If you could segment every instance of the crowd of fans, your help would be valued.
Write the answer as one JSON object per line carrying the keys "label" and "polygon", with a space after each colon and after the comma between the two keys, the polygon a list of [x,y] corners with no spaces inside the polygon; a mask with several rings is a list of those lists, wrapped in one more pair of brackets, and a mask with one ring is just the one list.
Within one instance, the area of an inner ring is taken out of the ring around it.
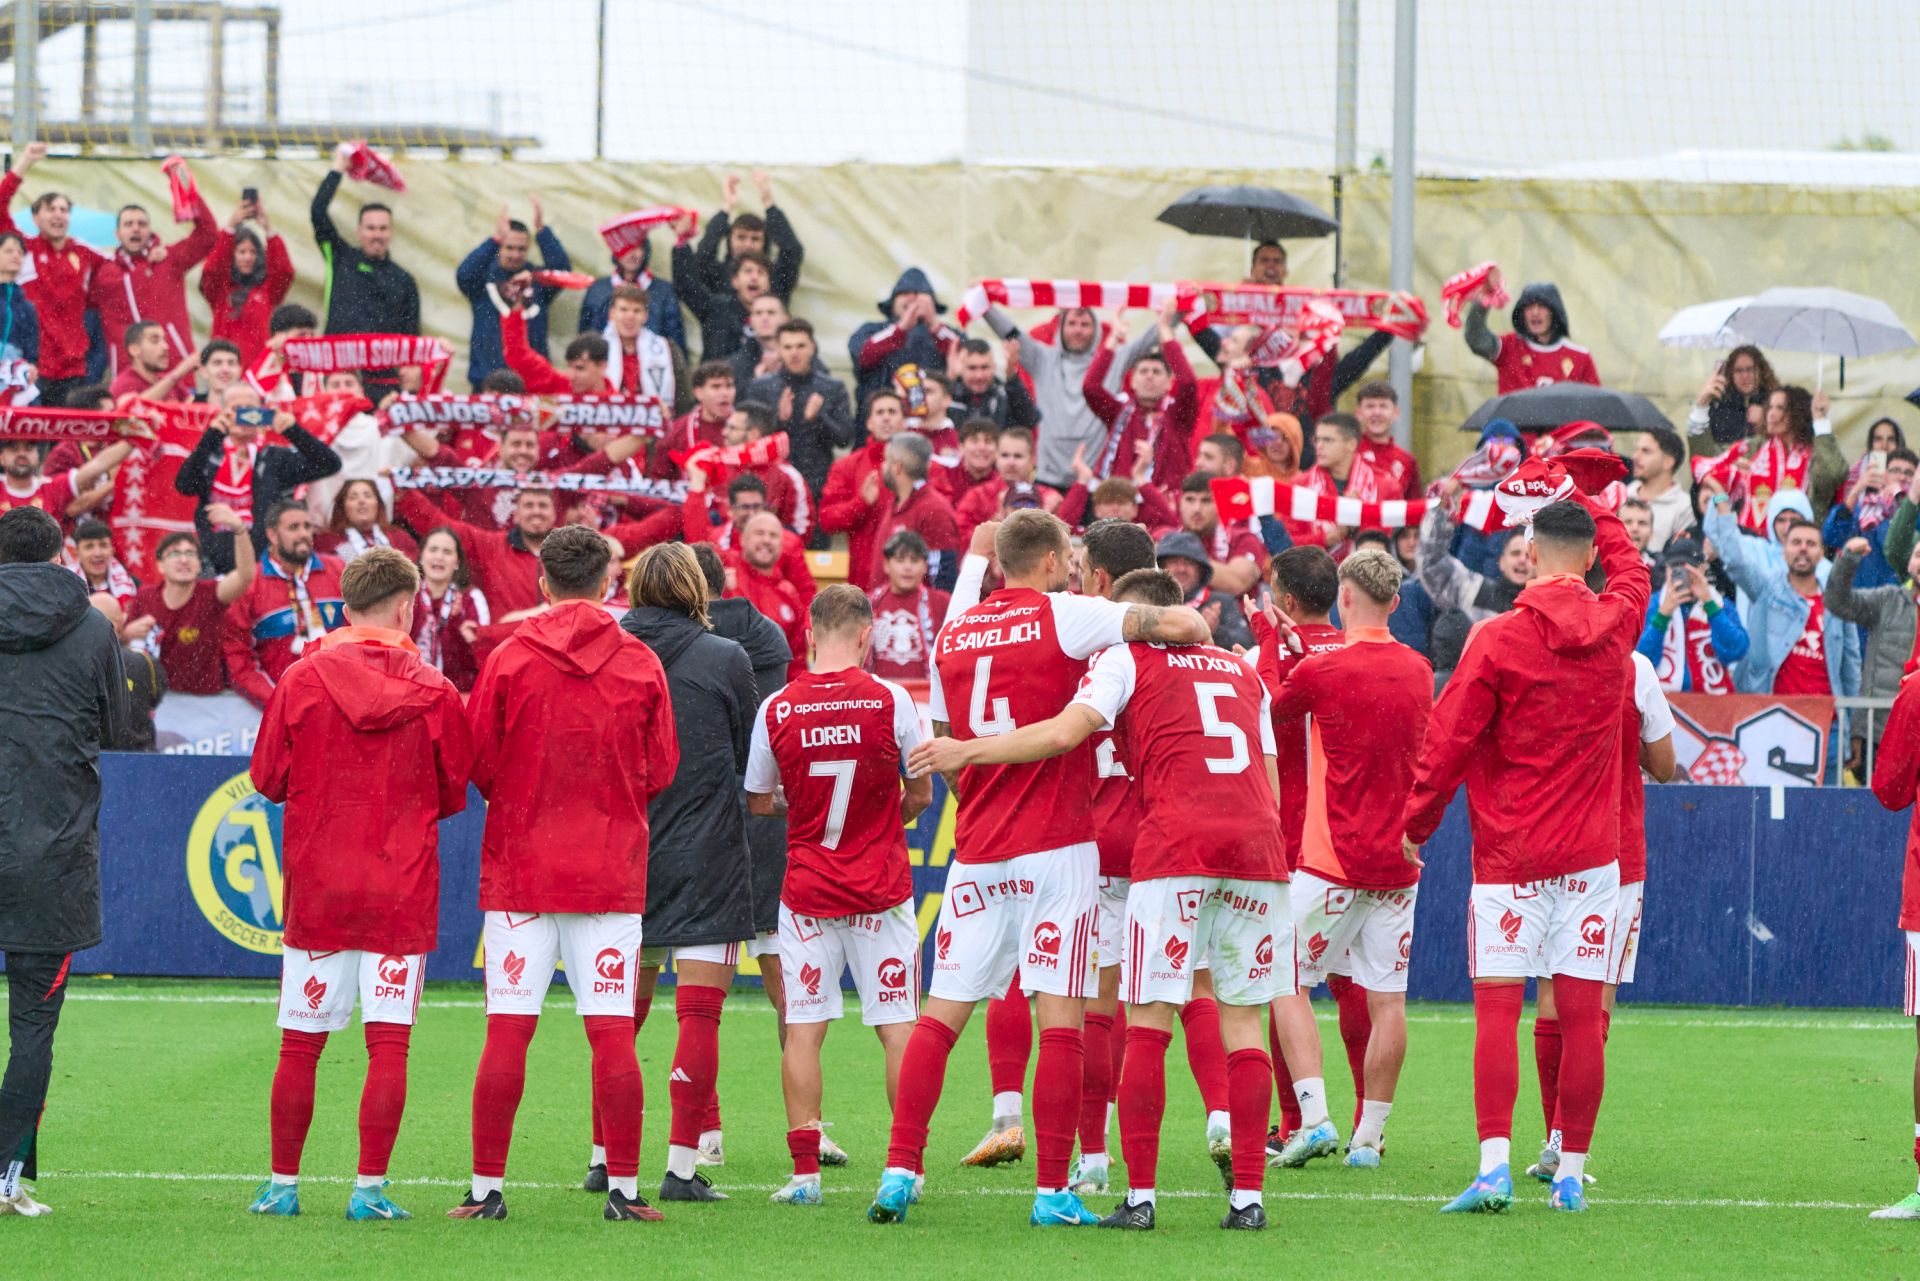
{"label": "crowd of fans", "polygon": [[[902,270],[837,365],[804,313],[804,244],[764,175],[754,175],[761,213],[740,212],[737,178],[696,240],[686,213],[659,229],[672,237],[670,280],[655,275],[650,241],[619,251],[584,293],[577,336],[549,333],[551,303],[575,262],[535,198],[524,222],[503,205],[494,232],[459,263],[454,282],[471,304],[465,373],[474,393],[651,394],[674,414],[660,438],[506,428],[385,433],[366,412],[323,440],[289,406],[314,394],[361,395],[375,408],[428,385],[420,366],[307,375],[286,369],[281,348],[306,335],[420,334],[420,290],[393,252],[395,208],[377,199],[360,205],[345,231],[331,213],[350,158],[339,151],[309,211],[326,272],[324,315],[287,301],[296,273],[266,208],[251,190],[222,226],[196,194],[186,236],[164,244],[147,209],[121,208],[111,256],[73,240],[66,194],[31,192],[29,236],[6,211],[46,147],[32,144],[0,183],[0,363],[15,403],[112,410],[132,399],[205,404],[215,413],[173,484],[196,501],[193,531],[167,535],[137,578],[123,562],[111,516],[125,462],[142,441],[78,445],[0,439],[0,510],[38,505],[64,524],[71,568],[175,701],[238,695],[258,706],[306,645],[342,623],[339,570],[371,546],[397,547],[422,567],[415,642],[464,691],[491,649],[542,605],[537,551],[557,524],[596,526],[624,559],[667,539],[712,548],[721,597],[746,601],[784,637],[791,671],[803,669],[813,550],[845,547],[845,575],[875,603],[874,670],[891,679],[923,677],[959,557],[976,526],[1028,506],[1051,510],[1077,529],[1101,517],[1138,521],[1221,644],[1251,645],[1246,608],[1271,596],[1270,558],[1294,544],[1385,548],[1408,570],[1392,629],[1447,679],[1475,622],[1511,608],[1530,571],[1516,531],[1485,532],[1462,522],[1463,499],[1554,442],[1492,421],[1466,464],[1429,484],[1393,432],[1404,406],[1370,370],[1390,341],[1378,331],[1310,366],[1260,357],[1276,346],[1258,326],[1210,328],[1165,306],[1133,336],[1124,317],[1069,307],[1034,324],[988,307],[979,337],[960,330],[923,270]],[[1918,460],[1892,417],[1873,423],[1866,452],[1849,464],[1834,439],[1825,396],[1780,382],[1762,350],[1742,345],[1723,361],[1686,413],[1686,434],[1654,429],[1622,442],[1633,471],[1619,510],[1656,576],[1641,648],[1670,691],[1890,697],[1915,662]],[[1552,283],[1527,284],[1498,336],[1487,303],[1503,295],[1497,273],[1466,308],[1464,342],[1495,367],[1497,391],[1600,378]],[[1264,476],[1329,497],[1437,499],[1407,528],[1357,528],[1281,515],[1222,521],[1210,480]],[[394,489],[390,472],[423,464],[624,476],[679,483],[673,498],[526,486]],[[765,460],[729,466],[686,460],[686,451],[783,439]],[[1246,281],[1285,284],[1285,248],[1256,246]],[[212,329],[195,334],[186,302],[196,268]],[[1883,725],[1877,716],[1853,724],[1849,767]],[[1186,356],[1181,329],[1218,369],[1203,378]]]}

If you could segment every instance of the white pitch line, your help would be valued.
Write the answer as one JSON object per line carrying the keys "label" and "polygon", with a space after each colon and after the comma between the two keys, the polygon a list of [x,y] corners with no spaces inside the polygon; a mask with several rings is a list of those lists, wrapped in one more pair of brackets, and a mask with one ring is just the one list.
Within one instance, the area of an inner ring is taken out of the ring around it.
{"label": "white pitch line", "polygon": [[[1820,1200],[1782,1201],[1740,1198],[1692,1198],[1600,1197],[1598,1205],[1658,1208],[1739,1208],[1744,1209],[1862,1211],[1880,1208],[1878,1204]],[[233,1184],[237,1187],[266,1181],[263,1174],[183,1172],[55,1170],[46,1172],[41,1178]],[[1264,1194],[1267,1201],[1298,1202],[1367,1202],[1438,1206],[1448,1198],[1384,1192],[1291,1192],[1268,1189]],[[1031,1187],[943,1188],[937,1182],[926,1188],[926,1197],[1031,1197]],[[394,1187],[440,1187],[457,1190],[465,1186],[464,1178],[414,1178],[390,1178]],[[507,1181],[508,1193],[521,1189],[551,1191],[579,1190],[577,1183]],[[717,1186],[724,1192],[771,1193],[785,1184],[720,1182]],[[1157,1196],[1182,1199],[1218,1199],[1220,1190],[1172,1189],[1162,1187]],[[346,1186],[354,1181],[344,1176],[302,1176],[302,1183]],[[848,1200],[857,1199],[848,1188]]]}
{"label": "white pitch line", "polygon": [[[1664,1011],[1631,1011],[1625,1008],[1617,1012],[1616,1023],[1627,1026],[1738,1030],[1909,1031],[1911,1022],[1897,1017],[1870,1019],[1771,1018],[1733,1015],[1722,1019]],[[66,998],[68,1002],[206,1005],[253,1005],[270,1007],[277,1004],[277,994],[268,991],[258,995],[235,993],[196,994],[181,992],[113,992],[72,990]],[[771,1014],[773,1008],[763,999],[744,992],[728,1000],[727,1013]],[[1415,1013],[1407,1016],[1408,1024],[1470,1026],[1475,1022],[1471,1014],[1448,1015]],[[420,1003],[424,1009],[484,1009],[483,999],[426,997]],[[1319,1022],[1331,1024],[1338,1020],[1334,1013],[1315,1011]],[[666,994],[655,1003],[670,1007],[673,998]],[[5,1004],[5,992],[0,990],[0,1004]]]}

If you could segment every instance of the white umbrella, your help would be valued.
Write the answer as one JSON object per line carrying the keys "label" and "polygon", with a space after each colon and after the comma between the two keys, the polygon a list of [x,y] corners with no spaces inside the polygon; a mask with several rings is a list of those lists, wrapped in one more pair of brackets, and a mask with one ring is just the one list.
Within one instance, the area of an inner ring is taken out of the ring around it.
{"label": "white umbrella", "polygon": [[1659,333],[1659,340],[1665,345],[1674,347],[1708,349],[1728,349],[1742,344],[1747,339],[1730,327],[1729,322],[1734,313],[1754,300],[1750,296],[1701,303],[1686,307],[1676,312]]}
{"label": "white umbrella", "polygon": [[1764,291],[1730,316],[1727,324],[1744,338],[1765,348],[1820,353],[1819,374],[1823,381],[1825,354],[1860,357],[1913,348],[1917,340],[1885,302],[1830,287],[1777,287]]}

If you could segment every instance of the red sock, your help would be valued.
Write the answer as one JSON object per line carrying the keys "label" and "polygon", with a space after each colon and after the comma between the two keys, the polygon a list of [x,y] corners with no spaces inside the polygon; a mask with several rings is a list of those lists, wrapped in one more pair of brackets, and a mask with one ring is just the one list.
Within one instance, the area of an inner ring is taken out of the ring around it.
{"label": "red sock", "polygon": [[726,990],[719,987],[681,984],[677,989],[675,1002],[679,1033],[669,1084],[671,1112],[669,1143],[676,1146],[696,1147],[715,1093],[718,1061],[718,1031]]}
{"label": "red sock", "polygon": [[1120,1096],[1118,1111],[1122,1150],[1130,1187],[1146,1188],[1155,1186],[1162,1119],[1166,1102],[1165,1057],[1171,1042],[1171,1032],[1136,1025],[1128,1028],[1126,1039],[1127,1048],[1123,1072],[1126,1088]]}
{"label": "red sock", "polygon": [[1554,985],[1564,1044],[1560,1073],[1559,1103],[1555,1121],[1563,1134],[1562,1151],[1581,1153],[1588,1152],[1604,1090],[1605,1068],[1605,1040],[1603,1028],[1602,985],[1601,981],[1555,976]]}
{"label": "red sock", "polygon": [[1524,984],[1479,984],[1474,987],[1475,1023],[1474,1088],[1478,1138],[1511,1138],[1513,1110],[1518,1090],[1517,1030],[1523,1007]]}
{"label": "red sock", "polygon": [[643,1084],[636,1057],[630,1016],[589,1015],[584,1018],[586,1035],[591,1047],[594,1111],[604,1122],[607,1174],[611,1179],[637,1176],[644,1103]]}
{"label": "red sock", "polygon": [[794,1176],[818,1175],[820,1171],[819,1154],[821,1131],[810,1126],[788,1130],[787,1142],[793,1165]]}
{"label": "red sock", "polygon": [[923,1015],[915,1026],[902,1057],[899,1084],[891,1131],[887,1166],[920,1173],[932,1115],[942,1091],[947,1064],[958,1034],[937,1019]]}
{"label": "red sock", "polygon": [[538,1015],[495,1014],[487,1016],[487,1033],[476,1076],[472,1108],[473,1173],[480,1177],[504,1178],[514,1119],[524,1088],[527,1051],[537,1027]]}
{"label": "red sock", "polygon": [[1032,1101],[1033,1124],[1036,1140],[1036,1186],[1042,1188],[1066,1188],[1083,1093],[1085,1048],[1080,1028],[1044,1028],[1040,1034]]}
{"label": "red sock", "polygon": [[1557,1018],[1536,1018],[1533,1031],[1537,1074],[1546,1129],[1550,1136],[1555,1123],[1562,1047],[1561,1027]]}
{"label": "red sock", "polygon": [[1601,1026],[1603,1043],[1610,1038],[1611,1009],[1603,1009],[1601,1016]]}
{"label": "red sock", "polygon": [[1116,1008],[1110,1038],[1111,1068],[1109,1103],[1117,1102],[1125,1053],[1127,1024],[1124,1004]]}
{"label": "red sock", "polygon": [[1227,1060],[1231,1130],[1233,1188],[1240,1191],[1258,1191],[1262,1188],[1267,1156],[1265,1146],[1270,1114],[1268,1092],[1272,1069],[1268,1054],[1256,1049],[1245,1049],[1232,1052]]}
{"label": "red sock", "polygon": [[644,999],[636,999],[634,1010],[634,1028],[636,1037],[643,1027],[650,1012],[652,1001],[651,996]]}
{"label": "red sock", "polygon": [[1281,1046],[1276,1020],[1270,1011],[1268,1022],[1270,1060],[1281,1113],[1281,1138],[1290,1135],[1303,1125],[1303,1115],[1294,1091],[1291,1075]]}
{"label": "red sock", "polygon": [[1109,1015],[1089,1013],[1084,1017],[1084,1075],[1079,1118],[1079,1141],[1082,1155],[1104,1155],[1107,1150],[1107,1106],[1113,1085],[1111,1044],[1114,1019]]}
{"label": "red sock", "polygon": [[359,1111],[360,1155],[358,1173],[363,1176],[385,1175],[405,1107],[407,1088],[407,1063],[411,1026],[392,1023],[372,1023],[363,1025],[369,1061]]}
{"label": "red sock", "polygon": [[1180,1016],[1184,1031],[1187,1058],[1205,1108],[1209,1113],[1227,1110],[1229,1103],[1226,1054],[1221,1032],[1217,1002],[1210,998],[1189,1000],[1181,1009]]}
{"label": "red sock", "polygon": [[1029,1062],[1033,1046],[1032,1021],[1028,1000],[1018,992],[1018,976],[1007,997],[989,1001],[985,1022],[991,1088],[994,1093],[1024,1093]]}
{"label": "red sock", "polygon": [[1350,1070],[1355,1096],[1353,1128],[1358,1128],[1363,1102],[1366,1097],[1365,1062],[1372,1029],[1367,990],[1343,975],[1331,975],[1327,981],[1338,1007],[1338,1025]]}
{"label": "red sock", "polygon": [[313,1114],[317,1065],[329,1034],[283,1029],[279,1057],[271,1088],[270,1109],[271,1168],[273,1173],[292,1176],[298,1174],[302,1152]]}
{"label": "red sock", "polygon": [[718,1131],[722,1129],[721,1116],[716,1082],[715,1088],[710,1103],[705,1112],[701,1128],[703,1133],[709,1131]]}

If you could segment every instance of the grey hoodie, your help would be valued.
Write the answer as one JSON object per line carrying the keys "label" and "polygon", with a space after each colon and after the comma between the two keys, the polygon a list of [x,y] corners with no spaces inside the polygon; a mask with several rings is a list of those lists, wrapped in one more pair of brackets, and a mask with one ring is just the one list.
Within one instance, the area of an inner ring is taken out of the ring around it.
{"label": "grey hoodie", "polygon": [[[1076,482],[1072,462],[1076,450],[1084,445],[1088,461],[1096,459],[1106,444],[1107,427],[1086,404],[1083,387],[1085,375],[1101,345],[1099,330],[1084,352],[1068,352],[1063,345],[1064,323],[1057,323],[1052,341],[1043,344],[1021,329],[999,307],[989,307],[981,316],[1001,339],[1018,337],[1021,363],[1032,383],[1042,425],[1038,434],[1035,479],[1063,492]],[[1149,324],[1117,356],[1105,382],[1108,390],[1117,394],[1135,357],[1158,340],[1155,327]]]}

